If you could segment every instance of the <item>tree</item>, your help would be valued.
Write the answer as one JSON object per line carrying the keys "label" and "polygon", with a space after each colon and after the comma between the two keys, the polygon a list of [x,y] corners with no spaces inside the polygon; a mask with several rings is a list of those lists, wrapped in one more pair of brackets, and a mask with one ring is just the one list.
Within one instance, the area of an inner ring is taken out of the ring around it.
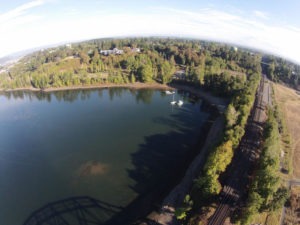
{"label": "tree", "polygon": [[80,59],[80,63],[83,64],[88,64],[89,62],[89,58],[90,60],[89,56],[84,52],[82,50],[79,54]]}
{"label": "tree", "polygon": [[253,216],[254,215],[258,213],[260,208],[263,201],[263,200],[259,194],[255,192],[251,192],[249,198],[247,206],[244,210],[243,215],[241,219],[241,224],[248,224],[250,223]]}
{"label": "tree", "polygon": [[268,66],[267,73],[268,77],[272,80],[274,80],[275,65],[276,64],[272,61]]}
{"label": "tree", "polygon": [[232,127],[236,124],[238,117],[239,113],[238,113],[233,105],[234,104],[229,104],[225,114],[226,117],[227,127]]}
{"label": "tree", "polygon": [[201,85],[203,85],[204,81],[205,71],[205,62],[206,58],[204,54],[203,53],[200,57],[200,62],[198,67],[199,75],[198,79],[199,79]]}
{"label": "tree", "polygon": [[175,70],[175,69],[169,62],[165,60],[160,67],[160,78],[163,84],[168,83],[170,81]]}
{"label": "tree", "polygon": [[189,66],[188,76],[190,81],[194,83],[198,83],[198,77],[196,69],[194,65],[194,62],[192,62],[190,68]]}
{"label": "tree", "polygon": [[92,55],[91,68],[91,72],[95,73],[100,71],[102,70],[101,66],[102,68],[102,62],[100,58],[100,56],[98,52],[98,50],[97,48],[94,52],[93,57]]}
{"label": "tree", "polygon": [[204,174],[200,178],[196,179],[192,192],[193,196],[193,199],[209,200],[213,197],[220,193],[222,187],[218,179],[220,174],[225,171],[227,167],[231,161],[233,156],[232,142],[230,140],[225,142],[220,145],[210,154],[206,163],[204,167]]}
{"label": "tree", "polygon": [[183,202],[183,205],[175,210],[175,215],[178,220],[182,220],[186,219],[187,215],[187,213],[191,210],[193,205],[193,201],[191,199],[190,195],[186,195]]}
{"label": "tree", "polygon": [[175,58],[174,60],[174,56],[173,54],[170,58],[170,60],[169,60],[172,67],[175,67],[176,65]]}
{"label": "tree", "polygon": [[136,81],[135,76],[132,72],[130,76],[130,81],[131,83],[135,83]]}
{"label": "tree", "polygon": [[282,187],[278,189],[274,195],[272,202],[269,204],[269,208],[271,211],[275,211],[282,207],[288,198],[289,197],[289,193],[288,189]]}
{"label": "tree", "polygon": [[151,82],[152,80],[152,66],[149,64],[144,64],[146,65],[141,65],[138,69],[138,74],[140,78],[141,81],[147,83],[147,82]]}

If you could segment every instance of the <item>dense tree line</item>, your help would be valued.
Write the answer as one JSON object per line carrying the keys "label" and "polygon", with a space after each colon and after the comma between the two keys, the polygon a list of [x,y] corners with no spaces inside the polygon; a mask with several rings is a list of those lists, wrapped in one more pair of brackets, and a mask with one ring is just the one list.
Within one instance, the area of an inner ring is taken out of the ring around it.
{"label": "dense tree line", "polygon": [[300,66],[298,65],[283,59],[271,56],[265,56],[264,58],[263,56],[263,61],[262,68],[263,66],[263,71],[268,77],[270,79],[273,81],[278,82],[280,81],[290,85],[291,86],[299,89],[300,83]]}
{"label": "dense tree line", "polygon": [[[21,88],[32,87],[42,89],[53,87],[62,87],[108,83],[118,83],[151,82],[168,83],[172,81],[188,83],[190,85],[199,86],[216,94],[230,98],[230,102],[224,116],[226,123],[223,137],[211,151],[200,175],[195,181],[191,193],[191,198],[186,199],[179,215],[186,215],[186,211],[190,210],[192,204],[197,207],[214,199],[219,193],[222,187],[219,179],[231,162],[239,143],[245,132],[245,126],[255,99],[255,94],[260,80],[261,66],[261,55],[251,53],[246,50],[237,50],[227,45],[193,40],[150,38],[134,38],[130,39],[99,39],[76,43],[71,46],[62,46],[35,52],[25,57],[7,71],[0,74],[0,88]],[[278,129],[276,122],[270,114],[265,133],[266,141],[253,184],[251,186],[247,206],[244,210],[244,216],[242,222],[247,222],[256,213],[275,209],[282,204],[286,196],[286,190],[280,187],[276,171],[278,167],[279,157],[277,142]],[[300,85],[300,67],[281,59],[270,57],[263,57],[263,69],[270,79],[276,81],[282,81],[296,86]],[[124,54],[101,55],[100,51],[115,48],[122,49]],[[137,100],[150,101],[152,93],[150,89],[145,97],[137,94]],[[174,75],[175,71],[182,71],[180,76]],[[132,51],[136,47],[140,48],[141,52]],[[73,99],[71,94],[68,98]]]}
{"label": "dense tree line", "polygon": [[[184,70],[184,80],[195,85],[205,85],[206,88],[210,88],[216,90],[224,90],[218,86],[227,88],[224,93],[216,92],[218,94],[224,94],[225,92],[229,95],[240,89],[247,73],[251,70],[255,70],[254,64],[260,57],[256,55],[252,56],[249,52],[243,51],[235,51],[227,45],[204,42],[196,40],[169,39],[149,38],[137,38],[135,39],[101,39],[72,44],[72,46],[62,46],[39,51],[31,54],[25,57],[5,73],[1,73],[0,78],[0,88],[13,88],[30,87],[41,88],[96,84],[108,82],[112,83],[145,82],[154,82],[167,83],[171,81],[176,70]],[[100,50],[107,49],[112,49],[116,47],[123,50],[125,54],[117,55],[112,54],[107,56],[99,54]],[[141,52],[131,51],[137,47],[141,48]],[[238,76],[234,75],[234,72],[240,72]]]}
{"label": "dense tree line", "polygon": [[[227,45],[190,40],[172,39],[141,38],[139,39],[102,39],[73,44],[71,49],[66,46],[34,53],[25,58],[10,71],[8,82],[12,82],[26,78],[21,86],[32,86],[38,88],[57,87],[79,85],[87,85],[108,82],[112,83],[143,82],[150,82],[154,81],[164,83],[170,82],[173,78],[178,80],[177,76],[173,77],[175,70],[185,71],[179,80],[197,86],[201,86],[220,95],[231,97],[231,103],[226,112],[226,128],[222,142],[212,152],[207,161],[202,176],[197,179],[194,186],[194,195],[200,195],[205,198],[209,198],[217,194],[220,190],[219,175],[223,173],[231,161],[236,148],[244,133],[244,128],[253,103],[256,89],[259,79],[261,57],[257,54],[252,54],[247,51],[237,51]],[[123,49],[125,54],[104,56],[99,54],[100,49],[111,49],[116,47]],[[135,46],[143,50],[139,53],[132,51]]]}
{"label": "dense tree line", "polygon": [[240,76],[233,76],[228,73],[228,72],[224,72],[220,74],[207,74],[204,76],[204,80],[203,85],[205,89],[211,91],[215,94],[221,96],[232,96],[239,92],[244,86],[246,79],[246,75]]}
{"label": "dense tree line", "polygon": [[222,188],[219,180],[220,176],[226,169],[233,159],[234,151],[238,146],[245,132],[245,127],[255,99],[255,95],[260,79],[260,75],[257,73],[252,73],[248,78],[243,87],[232,99],[225,113],[226,125],[223,138],[220,144],[215,147],[210,153],[200,176],[195,180],[192,191],[192,197],[196,207],[207,203],[219,194]]}
{"label": "dense tree line", "polygon": [[243,211],[241,220],[242,224],[250,224],[252,217],[258,213],[264,212],[268,212],[276,210],[282,207],[282,206],[287,199],[288,193],[287,189],[280,184],[280,179],[278,173],[278,169],[280,166],[280,152],[279,133],[278,124],[271,110],[268,114],[268,119],[266,123],[266,127],[264,131],[264,142],[262,151],[258,165],[258,169],[254,172],[255,176],[253,179],[248,196],[247,205]]}
{"label": "dense tree line", "polygon": [[[95,84],[108,82],[113,83],[125,83],[138,81],[143,82],[154,82],[167,83],[174,79],[179,79],[173,76],[176,69],[184,72],[179,80],[190,84],[203,87],[220,95],[231,97],[231,103],[226,112],[226,128],[222,142],[210,155],[204,169],[203,174],[195,183],[195,193],[199,193],[203,196],[210,197],[217,194],[220,190],[219,177],[225,170],[233,157],[234,151],[243,135],[246,122],[254,101],[255,92],[259,81],[260,65],[261,59],[260,55],[234,49],[226,45],[192,40],[148,38],[141,38],[137,39],[102,39],[73,44],[71,48],[66,46],[37,52],[26,57],[10,71],[7,85],[16,85],[12,87],[29,86],[40,88]],[[112,54],[107,56],[98,54],[101,49],[111,49],[116,47],[122,49],[125,54],[117,55]],[[141,52],[131,51],[136,47],[142,48]],[[23,81],[19,84],[13,83],[16,81]],[[7,87],[4,82],[2,87]]]}

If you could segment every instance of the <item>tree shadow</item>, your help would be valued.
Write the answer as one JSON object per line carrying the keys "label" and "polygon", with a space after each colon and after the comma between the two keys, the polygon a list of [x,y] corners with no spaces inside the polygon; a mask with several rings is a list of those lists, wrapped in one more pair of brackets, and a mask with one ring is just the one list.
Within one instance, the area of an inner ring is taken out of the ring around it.
{"label": "tree shadow", "polygon": [[[171,119],[155,118],[156,122],[163,123],[174,126],[174,131],[164,134],[157,134],[144,137],[144,143],[139,146],[139,150],[131,155],[134,168],[127,171],[129,176],[136,182],[131,188],[138,194],[138,197],[126,207],[119,214],[112,218],[113,224],[128,224],[146,217],[152,210],[159,210],[162,200],[181,179],[184,175],[186,170],[194,158],[200,151],[213,120],[217,117],[218,113],[217,109],[206,103],[199,105],[201,111],[209,114],[209,118],[199,127],[195,127],[195,123],[189,114],[189,110],[183,110],[181,115],[176,114],[172,115]],[[181,118],[187,116],[184,120]]]}
{"label": "tree shadow", "polygon": [[[151,210],[159,209],[159,205],[163,199],[170,191],[182,178],[186,170],[193,159],[199,152],[206,138],[207,132],[213,121],[218,115],[218,110],[203,100],[199,106],[200,111],[210,114],[208,119],[198,127],[190,113],[185,107],[180,108],[181,114],[172,114],[170,118],[158,117],[153,120],[155,122],[167,125],[173,128],[173,131],[162,134],[157,134],[144,137],[144,141],[139,147],[138,151],[131,154],[132,163],[135,167],[127,170],[128,176],[136,182],[130,188],[137,194],[137,198],[124,208],[119,208],[116,206],[108,206],[117,210],[109,211],[104,203],[97,208],[105,212],[101,222],[94,224],[117,225],[121,225],[129,224],[145,217]],[[56,92],[54,96],[58,99],[65,98],[70,101],[74,100],[75,95],[82,92],[79,91],[75,93],[65,95],[61,95],[62,93]],[[140,96],[139,101],[148,102],[148,100],[153,93],[149,91],[145,96]],[[187,98],[186,100],[196,104],[197,100],[194,99],[190,100],[188,95],[184,94],[183,98]],[[89,98],[91,92],[84,92],[84,97]],[[98,215],[102,214],[98,211]],[[106,215],[109,215],[106,220]]]}

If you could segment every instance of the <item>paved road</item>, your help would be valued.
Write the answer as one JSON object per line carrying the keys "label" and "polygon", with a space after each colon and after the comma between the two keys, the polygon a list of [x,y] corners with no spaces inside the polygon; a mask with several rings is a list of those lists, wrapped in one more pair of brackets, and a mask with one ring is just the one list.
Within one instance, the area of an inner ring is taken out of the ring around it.
{"label": "paved road", "polygon": [[258,89],[254,106],[245,129],[245,134],[242,139],[239,147],[237,150],[229,169],[229,176],[227,179],[220,195],[220,202],[214,214],[210,219],[208,225],[219,225],[224,224],[225,220],[230,216],[245,193],[246,188],[249,183],[249,177],[252,173],[255,162],[257,160],[260,153],[260,143],[261,145],[263,127],[262,126],[266,119],[265,109],[267,104],[272,104],[270,94],[270,85],[265,80],[265,76],[263,76],[260,85]]}

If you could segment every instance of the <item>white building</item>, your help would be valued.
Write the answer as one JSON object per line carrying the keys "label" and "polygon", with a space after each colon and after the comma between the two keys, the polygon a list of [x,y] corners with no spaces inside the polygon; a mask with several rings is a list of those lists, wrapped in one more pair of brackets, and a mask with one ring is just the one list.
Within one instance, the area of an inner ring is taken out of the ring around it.
{"label": "white building", "polygon": [[113,54],[116,55],[120,55],[124,53],[124,51],[117,48],[112,49],[114,50],[102,50],[101,49],[100,54],[108,56],[107,55]]}

